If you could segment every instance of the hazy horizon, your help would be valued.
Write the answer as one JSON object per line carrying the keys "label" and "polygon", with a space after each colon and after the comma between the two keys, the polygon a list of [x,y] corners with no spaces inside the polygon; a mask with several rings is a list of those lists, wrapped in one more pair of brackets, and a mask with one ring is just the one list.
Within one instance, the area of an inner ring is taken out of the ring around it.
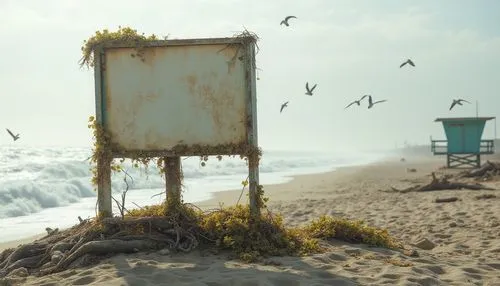
{"label": "hazy horizon", "polygon": [[[87,126],[88,117],[95,113],[93,70],[78,67],[83,42],[100,29],[118,30],[118,26],[129,26],[141,32],[174,38],[228,37],[246,28],[260,36],[257,64],[260,79],[257,83],[259,145],[267,150],[342,151],[390,149],[405,144],[428,144],[430,135],[435,139],[445,139],[441,123],[433,122],[436,117],[463,117],[476,116],[476,100],[479,104],[479,116],[500,116],[500,97],[495,95],[500,84],[500,16],[500,2],[491,0],[435,1],[390,0],[373,2],[356,0],[344,1],[313,0],[303,3],[226,0],[160,1],[137,2],[133,1],[84,2],[80,3],[55,0],[40,2],[32,0],[23,2],[5,1],[0,4],[0,31],[3,56],[0,72],[0,83],[2,87],[0,122],[0,146],[49,146],[90,147],[92,135]],[[344,110],[347,104],[365,94],[371,94],[375,100],[385,99],[389,100],[369,110],[365,104]],[[453,98],[463,98],[472,102],[448,111]],[[488,121],[482,138],[494,138],[494,121]],[[306,81],[318,84],[313,96],[304,95]],[[294,15],[298,18],[290,20],[290,27],[280,26],[280,22],[286,15]],[[21,134],[20,139],[14,143],[5,128]],[[412,59],[417,67],[398,67],[408,58]],[[291,101],[281,115],[279,108],[283,101]]]}

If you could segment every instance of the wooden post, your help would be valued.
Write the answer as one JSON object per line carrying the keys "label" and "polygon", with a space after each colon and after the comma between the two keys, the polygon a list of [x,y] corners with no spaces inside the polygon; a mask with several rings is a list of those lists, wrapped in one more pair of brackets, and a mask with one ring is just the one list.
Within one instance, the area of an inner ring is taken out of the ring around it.
{"label": "wooden post", "polygon": [[[256,148],[258,147],[258,138],[257,115],[257,108],[255,64],[252,59],[255,59],[255,43],[253,43],[249,45],[248,44],[246,53],[249,59],[252,60],[246,62],[247,89],[248,95],[247,113],[249,117],[247,119],[247,134],[248,144]],[[260,207],[258,203],[259,196],[258,192],[259,182],[259,161],[258,154],[252,154],[248,157],[249,175],[249,203],[250,213],[253,218],[256,219],[260,217]]]}
{"label": "wooden post", "polygon": [[260,215],[260,208],[257,201],[259,199],[258,194],[259,179],[259,175],[258,156],[256,155],[254,156],[249,156],[248,160],[249,172],[249,205],[251,216],[257,219]]}
{"label": "wooden post", "polygon": [[[97,190],[98,194],[97,198],[98,210],[97,214],[98,218],[112,217],[112,205],[111,182],[111,168],[112,156],[99,156],[97,160]],[[94,70],[96,104],[96,122],[102,129],[104,126],[104,115],[105,105],[102,74],[101,70],[104,56],[103,48],[100,48],[94,51],[94,57],[95,61]],[[103,148],[109,148],[109,146],[103,146]],[[102,141],[97,143],[102,144]]]}
{"label": "wooden post", "polygon": [[111,182],[111,166],[112,158],[107,156],[102,156],[97,159],[97,179],[98,187],[97,185],[98,197],[97,196],[98,203],[98,218],[112,217],[112,205]]}
{"label": "wooden post", "polygon": [[176,207],[180,205],[181,201],[181,161],[179,156],[175,156],[173,157],[165,157],[164,160],[165,175],[166,183],[166,195],[167,205],[171,211],[171,207]]}

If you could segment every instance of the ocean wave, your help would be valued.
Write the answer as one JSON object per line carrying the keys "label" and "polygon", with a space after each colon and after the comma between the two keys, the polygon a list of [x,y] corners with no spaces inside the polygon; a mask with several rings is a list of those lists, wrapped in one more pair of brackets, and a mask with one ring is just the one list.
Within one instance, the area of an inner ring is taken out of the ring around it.
{"label": "ocean wave", "polygon": [[[26,148],[0,147],[0,218],[16,217],[33,214],[47,208],[62,207],[78,202],[84,198],[97,196],[91,183],[91,175],[89,162],[85,160],[90,154],[89,150],[84,148]],[[320,154],[283,152],[265,152],[259,167],[261,173],[291,173],[296,174],[307,173],[307,169],[315,169],[322,168],[326,171],[341,165],[365,163],[376,158],[373,154],[353,156],[331,156]],[[241,176],[241,180],[245,179],[248,173],[248,168],[245,162],[238,157],[224,157],[221,162],[214,157],[210,157],[205,167],[201,167],[199,157],[183,158],[182,163],[183,172],[185,180],[195,185],[197,181],[204,182],[211,178],[233,178]],[[130,190],[151,189],[160,189],[165,187],[164,179],[159,174],[158,168],[152,164],[146,170],[133,168],[128,160],[125,164],[126,171],[133,179],[125,184],[123,174],[117,173],[112,175],[112,190],[115,194],[125,189],[128,183]]]}

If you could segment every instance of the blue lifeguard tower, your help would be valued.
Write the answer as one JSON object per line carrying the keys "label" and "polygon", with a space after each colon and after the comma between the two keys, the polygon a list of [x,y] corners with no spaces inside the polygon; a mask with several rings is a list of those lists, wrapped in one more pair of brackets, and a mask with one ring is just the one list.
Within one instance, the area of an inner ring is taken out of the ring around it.
{"label": "blue lifeguard tower", "polygon": [[437,118],[434,122],[442,122],[447,140],[431,140],[431,149],[434,155],[447,155],[447,168],[470,167],[480,167],[481,163],[480,155],[485,154],[494,154],[494,140],[481,140],[486,121],[496,118],[494,117],[463,117],[461,118]]}

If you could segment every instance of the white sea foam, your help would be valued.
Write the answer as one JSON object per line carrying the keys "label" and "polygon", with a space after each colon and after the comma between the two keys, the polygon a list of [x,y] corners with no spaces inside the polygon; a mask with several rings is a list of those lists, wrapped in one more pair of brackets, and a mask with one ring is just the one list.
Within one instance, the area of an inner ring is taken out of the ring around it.
{"label": "white sea foam", "polygon": [[[75,224],[77,216],[87,217],[95,214],[96,193],[90,182],[91,174],[88,159],[91,150],[83,148],[28,148],[0,147],[0,242],[12,240],[43,232],[44,227],[65,227]],[[260,166],[260,184],[285,183],[291,175],[330,171],[340,166],[364,164],[381,158],[382,154],[350,154],[338,155],[302,152],[264,151]],[[210,198],[210,193],[218,191],[241,188],[240,182],[247,177],[248,169],[245,163],[239,157],[231,158],[226,157],[221,161],[211,157],[205,167],[201,167],[199,157],[183,158],[182,163],[186,189],[183,196],[185,202],[195,202]],[[131,168],[129,164],[128,172],[134,180],[129,180],[130,190],[127,194],[127,208],[135,208],[133,202],[139,205],[146,205],[159,202],[165,197],[161,195],[154,196],[162,191],[165,184],[156,167],[152,165],[148,168],[148,172]],[[114,174],[112,180],[112,189],[117,198],[125,188],[122,174]]]}

